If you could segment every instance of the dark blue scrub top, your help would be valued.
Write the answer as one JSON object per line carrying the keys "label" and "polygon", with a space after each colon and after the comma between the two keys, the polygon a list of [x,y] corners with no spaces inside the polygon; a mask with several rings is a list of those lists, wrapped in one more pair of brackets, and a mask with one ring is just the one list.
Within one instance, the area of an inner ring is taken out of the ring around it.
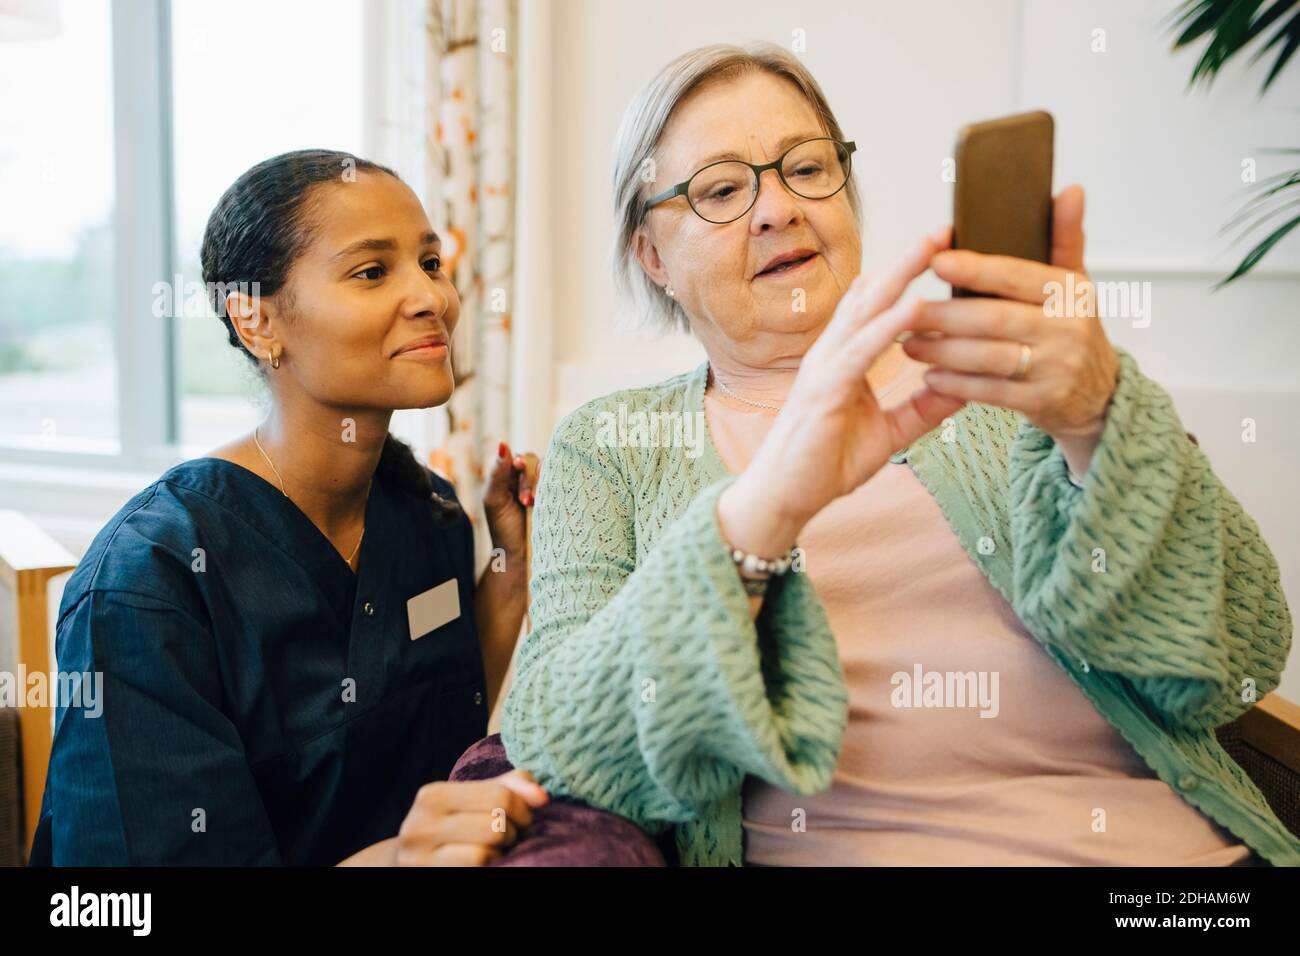
{"label": "dark blue scrub top", "polygon": [[[98,535],[66,586],[57,627],[57,659],[60,672],[102,672],[102,716],[60,703],[49,773],[31,859],[33,865],[334,864],[367,845],[395,836],[421,785],[446,778],[459,754],[487,733],[485,678],[475,624],[472,529],[463,513],[451,527],[436,526],[430,503],[376,476],[371,489],[357,575],[315,526],[279,489],[234,463],[205,457],[181,464],[131,500]],[[421,636],[409,633],[407,601],[454,577],[458,583],[460,616]],[[452,485],[433,474],[437,493],[454,501]]]}

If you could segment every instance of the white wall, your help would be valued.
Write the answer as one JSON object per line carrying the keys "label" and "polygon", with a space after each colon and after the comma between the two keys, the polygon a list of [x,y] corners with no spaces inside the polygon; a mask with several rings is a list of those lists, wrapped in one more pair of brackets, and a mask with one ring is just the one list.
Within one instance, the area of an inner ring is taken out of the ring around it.
{"label": "white wall", "polygon": [[[543,233],[555,280],[531,290],[555,317],[553,348],[526,363],[537,393],[552,396],[551,425],[579,402],[619,387],[660,379],[698,364],[704,352],[688,337],[651,338],[623,333],[606,264],[614,227],[609,185],[611,144],[624,107],[639,86],[676,54],[704,43],[758,38],[789,45],[798,28],[807,39],[802,57],[820,80],[848,135],[860,144],[854,161],[865,202],[864,268],[868,271],[915,237],[950,219],[951,188],[939,175],[957,129],[968,122],[1035,108],[1049,109],[1056,117],[1056,187],[1079,181],[1088,191],[1088,263],[1095,279],[1152,282],[1152,317],[1146,329],[1124,320],[1106,322],[1111,339],[1133,353],[1145,371],[1167,387],[1225,483],[1258,521],[1279,560],[1292,606],[1300,614],[1300,512],[1289,485],[1300,472],[1299,401],[1294,364],[1300,351],[1300,234],[1275,247],[1260,273],[1214,295],[1208,290],[1250,246],[1232,246],[1217,232],[1241,204],[1241,160],[1257,156],[1260,179],[1283,166],[1255,151],[1262,146],[1296,146],[1300,67],[1293,66],[1262,102],[1257,95],[1264,71],[1228,68],[1209,94],[1184,90],[1196,56],[1170,53],[1171,40],[1158,24],[1177,0],[914,0],[908,3],[661,0],[654,4],[597,0],[558,0],[538,6],[549,12],[552,55],[544,81],[557,105],[545,137],[522,142],[522,161],[538,141],[551,176],[549,229]],[[1299,652],[1284,678],[1283,694],[1300,701]],[[1258,441],[1242,443],[1241,418],[1257,420]],[[931,280],[915,286],[922,295],[944,295],[947,288]],[[1105,53],[1091,50],[1098,28],[1105,30]],[[535,447],[548,437],[534,430],[526,438]],[[528,322],[528,302],[521,302],[520,324]]]}

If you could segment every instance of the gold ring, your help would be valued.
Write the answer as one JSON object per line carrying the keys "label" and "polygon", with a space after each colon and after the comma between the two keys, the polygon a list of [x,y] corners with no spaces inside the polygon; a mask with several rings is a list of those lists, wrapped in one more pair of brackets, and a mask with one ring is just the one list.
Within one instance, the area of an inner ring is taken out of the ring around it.
{"label": "gold ring", "polygon": [[1030,368],[1032,360],[1032,352],[1031,348],[1028,344],[1020,343],[1020,354],[1015,370],[1008,376],[1010,380],[1021,380],[1026,376]]}

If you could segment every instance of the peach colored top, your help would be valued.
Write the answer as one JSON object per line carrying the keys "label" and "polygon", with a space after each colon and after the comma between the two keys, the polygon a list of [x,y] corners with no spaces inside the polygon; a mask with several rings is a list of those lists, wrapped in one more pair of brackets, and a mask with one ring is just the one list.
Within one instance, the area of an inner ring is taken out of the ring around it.
{"label": "peach colored top", "polygon": [[[1011,607],[967,555],[932,497],[906,463],[889,463],[858,490],[831,503],[808,524],[799,540],[814,588],[825,606],[849,690],[849,719],[832,787],[821,795],[799,797],[750,776],[743,797],[746,864],[777,865],[1234,865],[1255,858],[1250,849],[1188,804],[1150,769],[1021,623]],[[744,470],[777,414],[742,404],[711,385],[705,396],[706,423],[721,460],[733,474]],[[878,394],[887,406],[923,386],[924,365],[905,356],[901,372]]]}

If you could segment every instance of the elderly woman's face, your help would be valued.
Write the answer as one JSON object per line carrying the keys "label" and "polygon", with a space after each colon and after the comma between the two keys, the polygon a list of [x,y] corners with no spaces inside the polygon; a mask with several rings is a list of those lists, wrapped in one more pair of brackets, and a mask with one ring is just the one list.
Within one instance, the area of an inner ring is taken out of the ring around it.
{"label": "elderly woman's face", "polygon": [[[670,285],[697,333],[707,344],[719,334],[731,343],[801,354],[828,322],[839,299],[860,271],[862,243],[846,190],[821,200],[804,199],[787,190],[774,170],[763,172],[757,201],[743,217],[726,224],[709,223],[694,213],[683,196],[651,209],[634,246],[642,266],[658,285]],[[679,105],[661,138],[655,182],[647,187],[647,196],[685,180],[717,154],[729,152],[755,165],[771,162],[797,140],[825,136],[814,109],[791,82],[767,73],[755,73],[699,90]],[[812,250],[814,257],[794,270],[761,274],[769,261],[796,250]]]}

